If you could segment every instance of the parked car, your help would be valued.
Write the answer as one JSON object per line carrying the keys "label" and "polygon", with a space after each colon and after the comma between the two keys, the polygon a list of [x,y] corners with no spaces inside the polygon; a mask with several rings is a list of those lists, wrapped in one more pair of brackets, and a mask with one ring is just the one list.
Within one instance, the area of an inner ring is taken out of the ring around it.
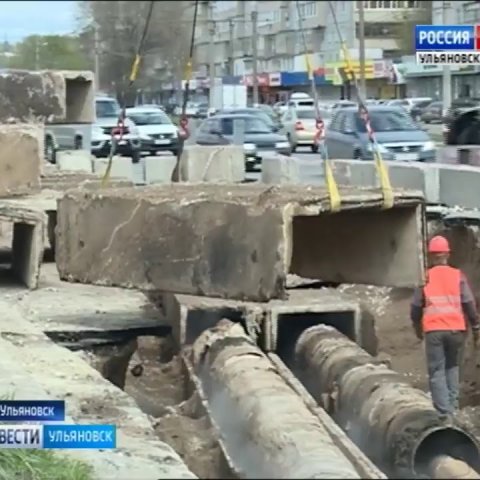
{"label": "parked car", "polygon": [[196,133],[195,142],[200,145],[223,145],[232,144],[234,140],[234,120],[242,120],[244,123],[244,146],[246,166],[247,170],[252,169],[261,162],[264,156],[275,152],[286,155],[291,155],[290,145],[285,134],[273,132],[268,124],[256,115],[246,114],[228,114],[224,113],[210,117],[202,122]]}
{"label": "parked car", "polygon": [[280,119],[272,117],[263,110],[258,108],[250,107],[246,108],[239,108],[223,110],[223,111],[219,113],[232,114],[245,114],[252,115],[256,116],[266,123],[271,127],[272,131],[277,131],[281,128],[281,124]]}
{"label": "parked car", "polygon": [[161,110],[156,108],[134,107],[126,110],[127,118],[133,121],[138,128],[140,134],[141,144],[141,151],[148,151],[150,155],[154,155],[159,151],[169,151],[176,155],[178,150],[178,130],[169,117]]}
{"label": "parked car", "polygon": [[478,124],[477,120],[480,107],[480,98],[460,97],[453,100],[451,106],[445,114],[443,120],[443,134],[445,144],[449,145],[472,144],[480,144],[476,131]]}
{"label": "parked car", "polygon": [[[420,115],[420,119],[425,123],[429,124],[430,123],[441,123],[443,118],[443,102],[437,101],[429,104],[423,111]],[[412,117],[416,120],[416,115],[412,113]]]}
{"label": "parked car", "polygon": [[341,100],[339,101],[334,103],[331,108],[333,110],[341,109],[343,108],[356,107],[357,104],[355,102],[348,100]]}
{"label": "parked car", "polygon": [[315,105],[314,99],[307,94],[302,92],[292,93],[288,102],[288,108],[313,108]]}
{"label": "parked car", "polygon": [[[420,161],[425,162],[434,161],[436,152],[435,145],[426,132],[420,128],[403,108],[391,106],[376,106],[369,109],[370,122],[376,136],[384,160],[411,161]],[[326,130],[325,139],[330,158],[373,160],[373,153],[366,130],[365,123],[359,114],[357,108],[346,108],[335,111],[329,126]]]}
{"label": "parked car", "polygon": [[431,103],[433,99],[429,97],[411,97],[413,98],[395,99],[391,100],[385,105],[392,106],[397,106],[402,107],[409,113],[410,113],[415,120],[420,120],[419,115],[415,109],[418,106],[420,109],[425,107]]}
{"label": "parked car", "polygon": [[[318,152],[318,145],[314,141],[317,132],[316,123],[316,113],[315,109],[296,109],[292,108],[286,112],[282,118],[283,131],[285,132],[290,143],[292,152],[294,152],[298,146],[309,146],[313,152]],[[325,110],[320,110],[319,112],[322,119],[327,126],[331,117],[331,113]]]}
{"label": "parked car", "polygon": [[195,117],[198,118],[203,118],[201,119],[207,118],[209,111],[209,104],[205,102],[203,102],[198,104],[197,111]]}
{"label": "parked car", "polygon": [[[187,117],[191,117],[193,118],[197,117],[200,103],[191,101],[188,101],[186,107],[185,114]],[[180,116],[182,113],[182,105],[179,105],[175,107],[174,112],[175,115]]]}
{"label": "parked car", "polygon": [[[111,141],[112,129],[116,128],[120,112],[120,106],[116,99],[104,96],[95,98],[96,116],[96,121],[92,127],[91,146],[91,153],[97,157],[108,157],[111,149]],[[125,118],[125,130],[121,140],[119,140],[115,153],[117,154],[131,157],[135,164],[141,159],[141,148],[140,133],[138,128],[132,120]]]}
{"label": "parked car", "polygon": [[[433,102],[430,100],[423,100],[425,101],[418,102],[413,105],[410,109],[410,114],[414,120],[418,122],[422,120],[422,115],[428,107],[434,103],[439,103],[437,102]],[[443,114],[443,112],[440,113]]]}
{"label": "parked car", "polygon": [[143,108],[158,109],[163,111],[165,110],[163,106],[159,104],[140,104],[142,105],[138,105],[134,108]]}

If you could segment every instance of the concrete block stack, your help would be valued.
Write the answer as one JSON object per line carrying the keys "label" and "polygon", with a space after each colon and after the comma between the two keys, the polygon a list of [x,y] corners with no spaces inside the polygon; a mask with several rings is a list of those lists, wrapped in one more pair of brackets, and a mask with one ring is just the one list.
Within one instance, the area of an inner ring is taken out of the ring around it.
{"label": "concrete block stack", "polygon": [[[349,282],[404,287],[411,287],[423,281],[423,249],[422,196],[411,192],[399,192],[395,198],[395,209],[382,210],[382,196],[378,189],[345,189],[342,193],[345,209],[331,215],[327,193],[324,188],[299,186],[266,187],[260,184],[180,183],[139,188],[110,188],[99,191],[70,190],[58,201],[56,262],[61,279],[83,283],[151,290],[218,299],[225,308],[227,300],[250,303],[244,314],[234,308],[229,310],[232,320],[249,317],[268,338],[282,340],[277,328],[297,324],[293,317],[309,322],[326,315],[345,319],[343,326],[358,340],[362,329],[354,326],[356,316],[351,308],[335,306],[345,315],[334,315],[331,310],[319,312],[300,299],[293,306],[287,286],[287,276],[291,274],[318,281],[334,283]],[[202,314],[198,324],[212,326],[211,321],[221,318],[213,312],[219,305],[212,303]],[[266,323],[260,328],[250,312],[263,308]],[[277,340],[265,342],[274,350]],[[186,336],[179,333],[180,343]],[[277,299],[281,304],[270,304]]]}
{"label": "concrete block stack", "polygon": [[12,255],[12,274],[29,288],[37,288],[40,267],[44,251],[44,241],[47,228],[47,216],[41,206],[30,205],[11,201],[40,193],[41,180],[44,164],[44,149],[45,123],[90,123],[94,117],[93,89],[91,72],[42,71],[36,72],[11,70],[0,74],[0,220],[13,224]]}

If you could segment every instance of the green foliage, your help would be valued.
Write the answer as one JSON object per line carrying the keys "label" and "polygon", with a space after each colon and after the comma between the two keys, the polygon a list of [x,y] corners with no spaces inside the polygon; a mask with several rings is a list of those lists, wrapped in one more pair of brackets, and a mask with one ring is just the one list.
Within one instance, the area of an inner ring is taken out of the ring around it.
{"label": "green foliage", "polygon": [[[150,1],[123,1],[79,0],[77,4],[79,12],[78,19],[78,27],[81,32],[79,37],[85,52],[88,52],[92,59],[95,51],[95,43],[99,59],[99,74],[100,88],[106,91],[115,89],[118,93],[125,91],[134,58],[144,29]],[[191,17],[193,10],[191,1],[155,1],[152,17],[146,37],[139,74],[135,87],[142,88],[149,84],[158,82],[158,71],[167,68],[176,76],[182,76],[185,68],[191,32]]]}
{"label": "green foliage", "polygon": [[60,456],[48,450],[30,450],[26,449],[12,450],[7,449],[0,451],[0,480],[93,480],[93,473],[91,467],[86,464],[80,462],[66,457]]}
{"label": "green foliage", "polygon": [[42,36],[33,35],[26,38],[21,42],[15,45],[12,52],[13,56],[5,58],[6,67],[10,68],[27,69],[31,70],[38,69],[55,69],[78,70],[87,69],[91,68],[88,59],[81,50],[80,44],[77,37],[56,35]]}

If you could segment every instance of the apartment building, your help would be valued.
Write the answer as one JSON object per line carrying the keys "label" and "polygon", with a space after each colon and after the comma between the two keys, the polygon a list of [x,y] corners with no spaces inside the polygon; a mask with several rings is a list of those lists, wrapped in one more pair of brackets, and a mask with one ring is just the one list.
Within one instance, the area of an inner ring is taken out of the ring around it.
{"label": "apartment building", "polygon": [[[316,70],[316,82],[323,95],[337,97],[342,90],[343,82],[340,69],[345,65],[341,49],[342,41],[346,44],[358,74],[359,43],[358,39],[359,1],[344,0],[326,1],[240,1],[204,1],[200,2],[195,42],[195,86],[208,87],[210,65],[215,76],[223,78],[225,82],[243,82],[251,86],[254,57],[253,41],[254,35],[253,23],[256,17],[257,31],[256,40],[258,81],[261,88],[283,93],[292,90],[309,90],[309,84],[304,51],[309,52],[311,61]],[[390,0],[363,0],[364,11],[367,87],[371,95],[379,95],[380,89],[387,86],[392,59],[398,58],[412,48],[405,40],[414,36],[403,30],[408,22],[429,23],[431,14],[431,2],[426,1]],[[339,38],[338,29],[344,38]]]}
{"label": "apartment building", "polygon": [[[408,90],[411,95],[428,96],[441,98],[443,94],[442,89],[443,84],[442,79],[443,67],[434,65],[417,65],[412,58],[409,62],[405,62],[405,74],[408,86]],[[480,23],[480,1],[442,0],[433,0],[432,5],[432,24],[461,24],[470,25]],[[450,70],[452,75],[452,94],[453,98],[460,96],[480,97],[480,69],[475,66],[451,66]]]}

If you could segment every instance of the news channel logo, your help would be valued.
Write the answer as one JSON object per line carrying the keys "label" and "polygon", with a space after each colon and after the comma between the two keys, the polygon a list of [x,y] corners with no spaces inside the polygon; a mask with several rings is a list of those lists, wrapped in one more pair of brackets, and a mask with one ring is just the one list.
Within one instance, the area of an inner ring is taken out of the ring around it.
{"label": "news channel logo", "polygon": [[415,44],[417,52],[422,51],[465,51],[480,50],[480,25],[416,25],[415,30]]}
{"label": "news channel logo", "polygon": [[45,449],[116,449],[116,425],[83,425],[60,423],[65,421],[65,401],[33,400],[24,401],[16,400],[0,400],[0,448]]}

